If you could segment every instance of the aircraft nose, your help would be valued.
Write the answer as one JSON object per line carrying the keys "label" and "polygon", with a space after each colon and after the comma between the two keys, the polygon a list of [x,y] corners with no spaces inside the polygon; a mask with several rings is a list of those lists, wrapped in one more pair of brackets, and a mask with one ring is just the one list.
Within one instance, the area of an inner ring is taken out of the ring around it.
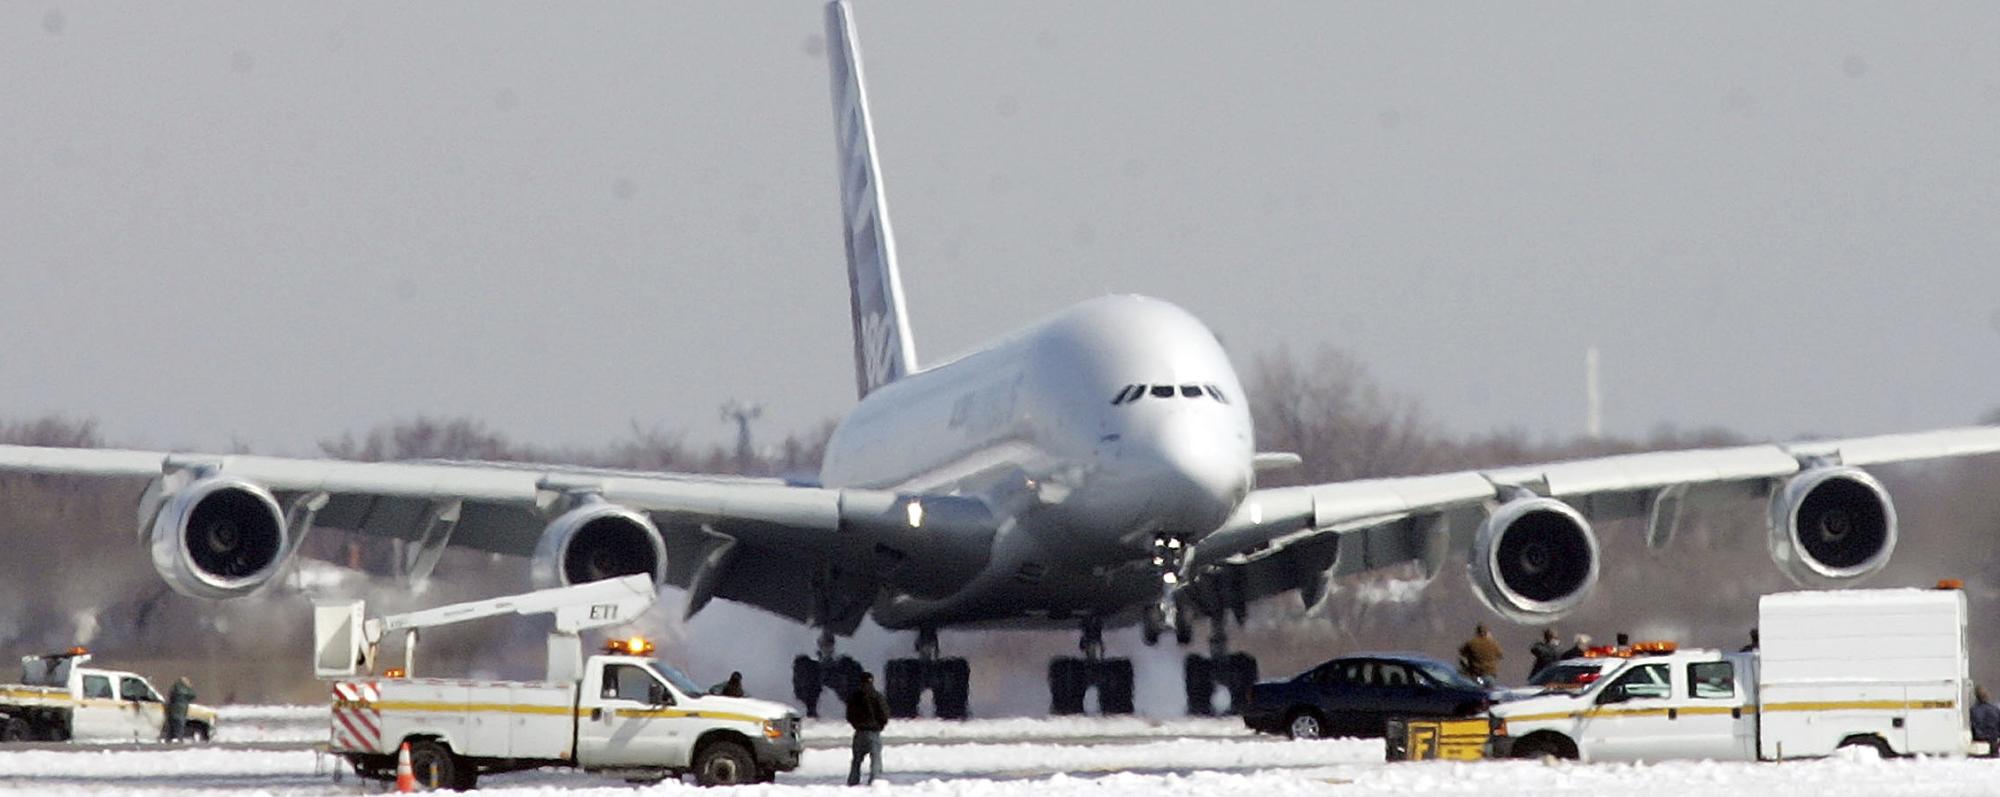
{"label": "aircraft nose", "polygon": [[1225,431],[1200,422],[1200,418],[1176,418],[1160,427],[1147,448],[1154,479],[1152,504],[1169,525],[1194,533],[1203,534],[1219,526],[1248,493],[1249,460]]}

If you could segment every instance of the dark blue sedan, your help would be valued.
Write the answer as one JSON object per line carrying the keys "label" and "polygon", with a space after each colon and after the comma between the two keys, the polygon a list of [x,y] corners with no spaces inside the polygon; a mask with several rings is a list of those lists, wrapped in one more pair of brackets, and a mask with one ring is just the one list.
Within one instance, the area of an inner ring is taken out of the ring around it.
{"label": "dark blue sedan", "polygon": [[1259,732],[1285,734],[1293,738],[1352,737],[1382,737],[1389,717],[1445,718],[1469,716],[1485,710],[1492,700],[1488,690],[1463,676],[1448,664],[1422,656],[1394,653],[1348,655],[1325,662],[1289,680],[1256,683],[1242,715],[1246,725]]}

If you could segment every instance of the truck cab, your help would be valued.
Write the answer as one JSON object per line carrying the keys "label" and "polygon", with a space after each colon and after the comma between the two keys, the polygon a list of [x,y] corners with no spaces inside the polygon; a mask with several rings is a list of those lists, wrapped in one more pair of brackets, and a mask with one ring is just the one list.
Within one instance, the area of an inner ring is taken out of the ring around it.
{"label": "truck cab", "polygon": [[1611,662],[1594,681],[1575,691],[1558,690],[1494,706],[1492,713],[1506,733],[1506,754],[1531,757],[1545,755],[1591,761],[1622,761],[1680,759],[1749,760],[1756,759],[1756,656],[1748,653],[1724,653],[1713,649],[1604,656]]}
{"label": "truck cab", "polygon": [[752,755],[750,762],[715,762],[719,766],[752,765],[758,774],[795,769],[802,751],[796,712],[790,706],[772,701],[711,695],[668,663],[639,655],[592,655],[586,666],[578,702],[576,765],[586,769],[657,768],[670,761],[676,769],[699,768],[703,745],[719,739],[734,741]]}

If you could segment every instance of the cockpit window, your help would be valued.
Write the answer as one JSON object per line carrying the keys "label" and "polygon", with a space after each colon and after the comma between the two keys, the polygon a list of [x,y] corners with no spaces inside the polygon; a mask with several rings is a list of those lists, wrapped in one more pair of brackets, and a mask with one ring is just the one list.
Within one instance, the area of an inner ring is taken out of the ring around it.
{"label": "cockpit window", "polygon": [[1228,400],[1219,388],[1212,384],[1203,386],[1207,393],[1219,402],[1226,404],[1229,403]]}
{"label": "cockpit window", "polygon": [[1151,394],[1157,398],[1172,398],[1175,394],[1175,387],[1171,385],[1156,385],[1151,387]]}
{"label": "cockpit window", "polygon": [[1199,398],[1202,394],[1202,387],[1198,385],[1181,385],[1180,392],[1183,397],[1190,398]]}
{"label": "cockpit window", "polygon": [[1111,402],[1114,405],[1118,405],[1139,397],[1144,394],[1144,385],[1127,385],[1117,394]]}

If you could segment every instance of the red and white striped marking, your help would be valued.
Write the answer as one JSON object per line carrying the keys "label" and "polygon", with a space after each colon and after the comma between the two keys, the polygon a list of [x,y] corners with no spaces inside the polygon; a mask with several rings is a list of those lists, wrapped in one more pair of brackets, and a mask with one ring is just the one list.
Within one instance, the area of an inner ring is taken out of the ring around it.
{"label": "red and white striped marking", "polygon": [[373,682],[335,682],[332,687],[333,704],[331,748],[336,751],[381,752],[381,714],[377,704],[380,698],[379,686]]}

